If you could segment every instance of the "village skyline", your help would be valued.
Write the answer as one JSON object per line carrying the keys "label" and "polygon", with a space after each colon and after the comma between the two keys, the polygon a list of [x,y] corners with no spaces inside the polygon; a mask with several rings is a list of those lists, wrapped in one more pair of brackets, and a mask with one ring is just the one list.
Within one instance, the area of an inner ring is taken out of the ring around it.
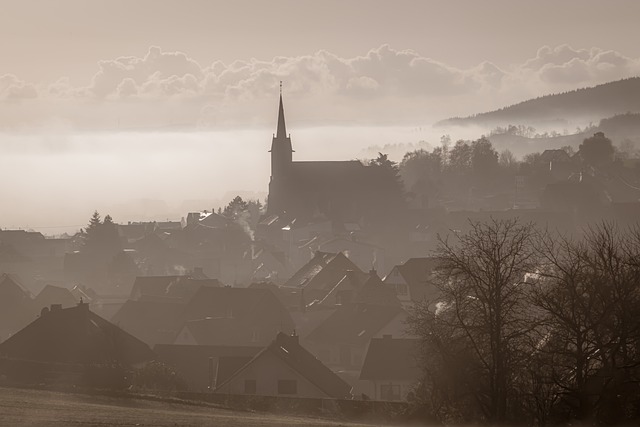
{"label": "village skyline", "polygon": [[629,0],[512,1],[414,0],[235,0],[0,0],[0,424],[21,425],[310,425],[481,425],[491,426],[636,425],[640,420],[640,47],[640,2]]}

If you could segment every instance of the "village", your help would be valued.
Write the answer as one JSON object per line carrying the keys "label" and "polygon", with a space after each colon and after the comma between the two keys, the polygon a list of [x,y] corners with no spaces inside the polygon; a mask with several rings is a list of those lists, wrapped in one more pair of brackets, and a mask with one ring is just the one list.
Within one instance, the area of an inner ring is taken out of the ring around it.
{"label": "village", "polygon": [[[86,228],[74,235],[51,237],[35,231],[0,229],[0,385],[51,384],[94,388],[179,391],[193,397],[221,402],[255,399],[312,399],[315,406],[327,401],[399,402],[402,406],[412,402],[423,375],[419,362],[421,338],[407,328],[407,318],[418,303],[437,304],[439,294],[431,279],[440,262],[433,253],[442,235],[468,232],[473,224],[514,218],[548,228],[576,232],[595,218],[608,218],[620,224],[633,224],[640,213],[637,188],[626,183],[639,180],[633,164],[620,169],[625,177],[599,176],[592,167],[585,169],[584,157],[564,149],[546,150],[528,164],[521,165],[502,187],[491,184],[442,201],[418,176],[414,184],[408,193],[395,165],[383,154],[366,165],[359,161],[293,162],[291,137],[286,130],[282,93],[279,100],[277,128],[271,144],[271,177],[267,203],[235,197],[227,206],[188,213],[175,221],[118,223],[95,212]],[[405,157],[405,166],[425,153]],[[483,138],[471,146],[488,148]],[[490,176],[488,183],[505,178]],[[602,131],[592,137],[604,140]]]}

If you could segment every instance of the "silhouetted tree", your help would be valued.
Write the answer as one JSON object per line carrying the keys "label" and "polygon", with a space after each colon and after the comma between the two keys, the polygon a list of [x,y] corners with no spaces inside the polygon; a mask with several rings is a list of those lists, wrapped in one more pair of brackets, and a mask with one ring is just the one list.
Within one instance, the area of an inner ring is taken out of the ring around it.
{"label": "silhouetted tree", "polygon": [[472,142],[471,147],[472,152],[471,159],[471,164],[473,169],[474,177],[478,180],[485,182],[485,183],[495,177],[498,170],[498,154],[489,140],[484,137]]}
{"label": "silhouetted tree", "polygon": [[[451,404],[462,413],[472,414],[478,410],[489,423],[503,423],[514,413],[519,405],[512,392],[515,379],[521,371],[531,351],[531,336],[538,326],[535,314],[528,309],[526,276],[537,268],[537,256],[533,243],[535,231],[531,224],[521,224],[515,220],[501,221],[493,220],[486,224],[472,223],[469,233],[455,236],[455,243],[440,238],[436,256],[441,260],[433,282],[440,292],[440,301],[436,312],[432,313],[428,304],[419,305],[410,316],[409,324],[412,331],[422,337],[433,353],[426,360],[438,360],[437,366],[426,366],[427,379],[437,389],[442,382],[446,387],[453,387],[459,391],[453,394],[447,393]],[[443,373],[450,372],[449,378],[440,379]],[[439,372],[436,377],[429,374],[435,370]],[[452,385],[451,379],[462,383]],[[468,407],[477,404],[475,410]]]}
{"label": "silhouetted tree", "polygon": [[404,189],[400,175],[400,171],[397,163],[391,160],[386,154],[378,153],[378,157],[370,161],[369,165],[371,169],[371,184],[375,189],[375,199],[372,205],[377,212],[370,211],[368,214],[369,218],[376,220],[387,220],[392,218],[404,209],[406,204]]}
{"label": "silhouetted tree", "polygon": [[640,265],[637,260],[640,256],[640,234],[637,228],[622,234],[614,225],[602,224],[587,231],[584,239],[576,240],[547,234],[537,243],[543,260],[540,271],[541,278],[534,294],[533,303],[544,312],[548,333],[536,356],[541,375],[546,375],[549,382],[553,384],[565,410],[565,418],[584,421],[595,418],[603,422],[627,422],[640,416],[637,405],[640,400],[640,318],[637,314],[640,310]]}
{"label": "silhouetted tree", "polygon": [[462,140],[458,140],[455,144],[454,147],[449,150],[449,166],[452,171],[459,173],[464,173],[468,171],[472,166],[472,157],[473,155],[472,150],[468,143]]}
{"label": "silhouetted tree", "polygon": [[236,196],[232,201],[230,201],[228,205],[224,208],[223,215],[229,218],[235,219],[242,212],[246,211],[249,205],[240,196]]}
{"label": "silhouetted tree", "polygon": [[579,153],[586,164],[596,167],[600,167],[607,166],[613,162],[614,148],[610,139],[605,136],[603,132],[597,132],[591,137],[585,139],[579,148]]}

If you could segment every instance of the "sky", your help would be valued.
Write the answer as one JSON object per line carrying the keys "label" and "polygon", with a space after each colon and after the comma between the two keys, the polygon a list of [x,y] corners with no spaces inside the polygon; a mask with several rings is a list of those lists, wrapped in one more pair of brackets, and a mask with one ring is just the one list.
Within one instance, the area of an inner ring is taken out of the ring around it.
{"label": "sky", "polygon": [[[0,209],[0,227],[85,222],[95,205],[121,212],[121,217],[146,217],[146,212],[121,209],[130,201],[152,197],[170,205],[161,215],[179,215],[188,199],[211,201],[237,189],[265,193],[268,180],[268,165],[261,164],[275,124],[278,88],[282,79],[289,131],[293,133],[298,156],[309,158],[327,157],[326,144],[333,144],[332,157],[357,158],[367,146],[437,140],[437,136],[424,130],[437,120],[490,110],[545,94],[585,87],[640,74],[639,2],[634,0],[576,0],[392,1],[326,0],[322,1],[56,0],[0,0],[0,180],[0,199],[14,201]],[[64,208],[56,200],[73,201],[77,217],[68,220],[64,214],[36,214],[44,180],[51,206]],[[250,169],[240,172],[227,159],[245,159],[241,154],[256,153]],[[19,171],[32,171],[19,181],[6,184]],[[220,177],[236,176],[231,185]],[[167,170],[179,170],[166,179]],[[71,171],[84,178],[78,183]],[[106,184],[118,181],[119,189]]]}

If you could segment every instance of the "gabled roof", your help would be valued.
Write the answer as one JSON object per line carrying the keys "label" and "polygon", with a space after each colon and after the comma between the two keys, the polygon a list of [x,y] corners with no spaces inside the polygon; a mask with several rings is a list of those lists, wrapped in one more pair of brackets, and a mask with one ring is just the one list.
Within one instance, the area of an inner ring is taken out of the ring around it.
{"label": "gabled roof", "polygon": [[126,365],[131,365],[153,359],[154,355],[147,345],[89,310],[88,304],[81,304],[75,307],[64,309],[54,309],[42,315],[23,329],[0,344],[0,357],[14,359],[53,363],[93,364],[116,363]]}
{"label": "gabled roof", "polygon": [[208,212],[200,215],[199,224],[206,227],[224,227],[228,226],[233,223],[233,220],[223,215],[213,212]]}
{"label": "gabled roof", "polygon": [[0,242],[14,244],[20,244],[45,241],[45,238],[42,233],[38,232],[22,230],[0,230]]}
{"label": "gabled roof", "polygon": [[230,378],[240,369],[253,359],[255,355],[249,356],[223,356],[219,358],[216,371],[216,385],[221,384],[225,382]]}
{"label": "gabled roof", "polygon": [[405,312],[401,307],[386,305],[358,304],[353,304],[340,307],[330,316],[310,333],[306,340],[310,342],[322,343],[365,345],[369,342],[369,340],[397,317]]}
{"label": "gabled roof", "polygon": [[398,299],[395,291],[392,287],[385,285],[375,272],[372,272],[362,287],[358,291],[353,302],[375,305],[387,305],[400,307],[401,303]]}
{"label": "gabled roof", "polygon": [[35,316],[36,312],[31,295],[21,284],[17,276],[5,273],[0,276],[0,341],[4,339],[7,335],[15,333],[29,323]]}
{"label": "gabled roof", "polygon": [[181,317],[185,326],[198,344],[233,345],[264,345],[266,337],[281,331],[292,332],[295,326],[289,312],[269,288],[233,288],[229,287],[215,288],[203,287],[195,294],[186,307]]}
{"label": "gabled roof", "polygon": [[4,292],[14,292],[19,295],[22,295],[26,298],[31,299],[31,294],[27,288],[22,284],[20,279],[17,275],[8,273],[3,273],[0,277],[0,295],[4,295]]}
{"label": "gabled roof", "polygon": [[219,287],[223,285],[216,279],[196,279],[189,276],[138,276],[135,280],[130,297],[132,299],[158,299],[173,298],[189,300],[201,287]]}
{"label": "gabled roof", "polygon": [[186,302],[176,301],[138,301],[128,300],[122,306],[116,314],[112,317],[111,321],[115,324],[149,345],[172,343],[182,324],[182,315],[186,306]]}
{"label": "gabled roof", "polygon": [[34,299],[34,304],[37,309],[48,307],[54,304],[61,304],[63,308],[74,307],[79,301],[69,289],[51,285],[46,285]]}
{"label": "gabled roof", "polygon": [[302,267],[285,283],[284,287],[289,287],[309,289],[324,289],[329,290],[335,286],[344,276],[348,270],[361,271],[357,266],[342,253],[330,253],[317,251],[312,259]]}
{"label": "gabled roof", "polygon": [[[348,270],[340,281],[324,295],[321,299],[315,300],[306,305],[309,307],[332,307],[338,304],[340,305],[353,302],[356,298],[354,298],[357,292],[359,292],[364,285],[369,279],[370,275],[360,271]],[[349,296],[346,301],[340,297],[345,295]]]}
{"label": "gabled roof", "polygon": [[420,377],[421,372],[417,362],[420,340],[416,339],[398,338],[385,337],[381,338],[372,338],[369,345],[368,349],[360,375],[360,380],[387,381],[418,381]]}
{"label": "gabled roof", "polygon": [[[184,326],[190,333],[197,345],[220,345],[237,346],[246,345],[251,341],[253,332],[262,325],[260,322],[248,322],[244,319],[240,319],[232,317],[218,317],[214,318],[208,317],[204,319],[192,320],[187,321]],[[256,339],[255,345],[261,345]]]}
{"label": "gabled roof", "polygon": [[298,343],[298,337],[279,333],[274,341],[228,379],[218,386],[219,388],[232,381],[238,375],[258,360],[268,354],[274,355],[280,360],[323,392],[329,397],[339,399],[347,399],[351,397],[351,386],[339,377]]}
{"label": "gabled roof", "polygon": [[[252,359],[263,348],[244,346],[220,346],[159,344],[152,348],[157,355],[159,360],[173,367],[181,378],[186,380],[198,389],[209,386],[209,380],[208,375],[212,358],[217,373],[216,378],[216,383],[221,384],[221,375],[226,379],[238,369]],[[228,359],[236,359],[236,364],[230,363]]]}
{"label": "gabled roof", "polygon": [[401,275],[409,287],[412,300],[417,301],[424,299],[426,297],[435,297],[436,290],[433,286],[429,284],[429,280],[430,276],[439,263],[439,259],[435,257],[423,257],[421,258],[410,258],[403,264],[394,267]]}
{"label": "gabled roof", "polygon": [[269,288],[234,288],[226,286],[221,288],[207,287],[201,287],[191,299],[185,309],[184,320],[195,320],[209,318],[224,318],[230,313],[234,318],[243,319],[261,319],[265,321],[279,322],[283,324],[283,330],[293,327],[293,323],[287,310]]}

